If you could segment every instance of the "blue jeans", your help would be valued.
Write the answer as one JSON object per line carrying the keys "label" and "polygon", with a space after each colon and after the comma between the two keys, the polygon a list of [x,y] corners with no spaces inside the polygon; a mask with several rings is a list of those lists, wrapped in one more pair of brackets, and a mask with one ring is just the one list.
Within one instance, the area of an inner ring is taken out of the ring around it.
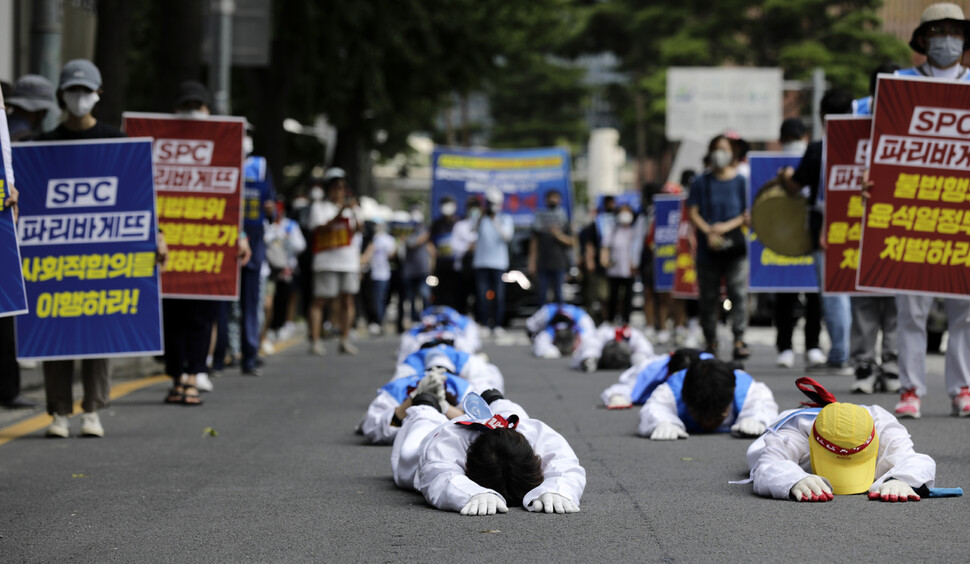
{"label": "blue jeans", "polygon": [[[421,275],[418,277],[409,277],[404,280],[404,301],[410,302],[410,317],[412,322],[416,322],[420,321],[420,314],[423,309],[429,305],[430,289],[426,281],[428,275]],[[422,302],[422,309],[418,309],[416,303],[417,297],[420,297]]]}
{"label": "blue jeans", "polygon": [[[501,278],[504,271],[499,269],[479,268],[474,271],[475,279],[477,316],[479,325],[483,327],[501,327],[504,320],[505,285]],[[494,323],[489,326],[489,307],[490,303],[494,303]],[[490,299],[489,292],[493,292]]]}
{"label": "blue jeans", "polygon": [[375,315],[375,320],[377,324],[382,325],[384,320],[386,305],[386,300],[390,285],[390,280],[372,280],[371,292],[372,304]]}
{"label": "blue jeans", "polygon": [[[843,295],[827,295],[821,294],[823,313],[827,330],[832,344],[828,354],[828,364],[841,364],[847,362],[849,358],[849,337],[852,322],[850,300],[849,296]],[[818,280],[822,280],[821,266],[823,260],[822,251],[814,251],[813,256]]]}
{"label": "blue jeans", "polygon": [[563,303],[563,297],[562,291],[565,277],[565,270],[561,269],[538,269],[536,278],[537,278],[538,303],[540,307],[548,302],[548,288],[551,283],[554,295],[554,303]]}

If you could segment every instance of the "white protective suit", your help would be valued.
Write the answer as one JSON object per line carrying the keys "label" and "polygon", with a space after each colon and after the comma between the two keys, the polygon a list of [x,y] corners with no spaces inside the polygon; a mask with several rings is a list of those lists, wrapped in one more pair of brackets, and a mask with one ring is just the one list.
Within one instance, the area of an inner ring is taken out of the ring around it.
{"label": "white protective suit", "polygon": [[[678,415],[678,409],[681,403],[681,398],[677,398],[669,384],[663,383],[656,388],[640,410],[638,428],[637,433],[641,436],[650,437],[657,425],[664,421],[673,423],[683,430],[691,432]],[[765,384],[753,381],[736,416],[732,409],[716,432],[729,432],[732,425],[738,420],[751,418],[761,422],[766,426],[770,425],[778,416],[778,406],[770,390]]]}
{"label": "white protective suit", "polygon": [[454,326],[449,326],[440,330],[431,330],[413,334],[409,331],[402,335],[396,362],[401,363],[411,354],[419,350],[421,346],[435,339],[441,333],[451,333],[454,338],[454,348],[459,351],[474,354],[481,350],[481,343],[478,325],[473,322],[468,324],[464,330]]}
{"label": "white protective suit", "polygon": [[[788,410],[760,437],[751,444],[747,451],[747,460],[755,493],[762,496],[788,500],[792,486],[812,473],[810,457],[809,438],[818,410]],[[934,487],[936,462],[929,456],[915,452],[908,432],[891,413],[878,406],[863,406],[869,411],[873,418],[879,443],[876,461],[875,480],[869,491],[877,491],[880,485],[891,477],[901,481],[916,489],[921,486]]]}
{"label": "white protective suit", "polygon": [[[430,505],[443,510],[460,511],[473,495],[485,493],[498,493],[477,484],[466,476],[464,467],[467,449],[480,432],[454,422],[470,418],[466,416],[451,421],[433,408],[426,406],[409,407],[401,430],[394,442],[391,458],[394,481],[400,488],[419,490]],[[529,509],[532,502],[545,493],[556,493],[568,498],[578,506],[586,483],[586,475],[573,450],[561,435],[539,420],[529,418],[520,405],[501,398],[490,405],[492,412],[507,417],[514,414],[520,418],[515,430],[523,434],[541,459],[544,481],[540,486],[527,493],[523,499],[523,506]]]}
{"label": "white protective suit", "polygon": [[[590,316],[575,306],[565,305],[562,308],[573,317],[573,329],[579,340],[578,344],[573,353],[571,365],[575,368],[581,366],[584,359],[593,356],[599,358],[602,346],[597,334],[597,329],[595,323]],[[526,320],[526,326],[529,332],[534,335],[533,344],[533,352],[536,357],[543,358],[556,358],[561,354],[553,342],[553,333],[547,330],[550,322],[560,307],[553,304],[548,304],[542,307]]]}
{"label": "white protective suit", "polygon": [[640,374],[646,367],[652,363],[668,357],[670,355],[653,355],[634,363],[631,367],[620,374],[618,381],[607,388],[601,393],[601,399],[604,405],[608,405],[610,397],[617,395],[624,397],[628,401],[632,401],[632,395],[635,385]]}
{"label": "white protective suit", "polygon": [[[401,427],[390,425],[396,409],[401,402],[383,389],[379,389],[377,395],[370,404],[358,428],[371,443],[378,444],[391,444]],[[504,393],[504,377],[497,367],[476,356],[470,356],[458,375],[468,381],[469,385],[467,392],[474,392],[479,394],[490,389],[496,389]],[[406,364],[399,364],[391,380],[409,377],[417,373],[412,366]]]}

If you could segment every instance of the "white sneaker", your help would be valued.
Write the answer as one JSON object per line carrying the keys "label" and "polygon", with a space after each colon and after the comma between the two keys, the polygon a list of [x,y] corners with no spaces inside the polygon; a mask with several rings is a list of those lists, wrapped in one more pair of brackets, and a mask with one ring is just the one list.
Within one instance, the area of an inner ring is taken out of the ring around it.
{"label": "white sneaker", "polygon": [[675,345],[680,346],[684,346],[687,341],[689,337],[689,332],[686,327],[676,327],[674,334],[674,341]]}
{"label": "white sneaker", "polygon": [[787,349],[779,354],[777,358],[777,364],[779,367],[792,368],[794,364],[795,356],[793,350]]}
{"label": "white sneaker", "polygon": [[196,376],[196,382],[195,386],[199,391],[204,392],[212,392],[214,387],[207,373],[198,373]]}
{"label": "white sneaker", "polygon": [[286,322],[286,324],[278,330],[277,335],[277,341],[284,341],[288,339],[294,334],[295,328],[292,322]]}
{"label": "white sneaker", "polygon": [[656,343],[657,336],[657,332],[653,326],[649,326],[644,328],[643,332],[646,339],[652,343]]}
{"label": "white sneaker", "polygon": [[357,355],[359,352],[358,348],[351,343],[347,340],[345,340],[340,342],[339,348],[340,352],[350,355]]}
{"label": "white sneaker", "polygon": [[857,393],[870,394],[874,393],[878,376],[877,368],[874,364],[866,362],[862,364],[855,369],[855,374],[856,378],[851,387],[851,393]]}
{"label": "white sneaker", "polygon": [[485,339],[490,338],[491,336],[491,332],[490,328],[484,326],[480,328],[480,338]]}
{"label": "white sneaker", "polygon": [[368,327],[369,334],[375,337],[381,335],[381,326],[376,323],[371,323]]}
{"label": "white sneaker", "polygon": [[81,414],[81,435],[89,437],[104,437],[104,430],[101,424],[98,414],[95,412],[86,412]]}
{"label": "white sneaker", "polygon": [[657,344],[661,345],[665,345],[669,343],[671,339],[671,333],[665,329],[660,331],[656,335],[656,340]]}
{"label": "white sneaker", "polygon": [[69,428],[68,417],[65,415],[53,414],[53,420],[46,430],[46,436],[51,437],[67,438],[70,434]]}
{"label": "white sneaker", "polygon": [[268,340],[264,340],[261,346],[261,349],[264,355],[271,355],[275,354],[275,348],[270,340],[266,339]]}
{"label": "white sneaker", "polygon": [[326,355],[326,349],[322,341],[315,341],[310,344],[309,354],[317,356],[321,356],[321,357]]}
{"label": "white sneaker", "polygon": [[506,332],[503,327],[499,326],[500,327],[495,327],[492,332],[493,336],[496,338],[501,338],[505,336]]}
{"label": "white sneaker", "polygon": [[828,360],[827,356],[824,352],[817,348],[813,348],[806,352],[806,362],[808,366],[817,366],[826,364]]}

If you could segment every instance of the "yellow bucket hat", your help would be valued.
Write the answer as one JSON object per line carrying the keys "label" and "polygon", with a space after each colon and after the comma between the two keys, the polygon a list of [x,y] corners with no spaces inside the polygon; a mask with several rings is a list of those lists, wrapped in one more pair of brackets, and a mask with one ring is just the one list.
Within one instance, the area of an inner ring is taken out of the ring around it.
{"label": "yellow bucket hat", "polygon": [[866,492],[873,483],[878,449],[878,442],[873,419],[869,411],[858,405],[847,403],[832,403],[825,406],[820,412],[813,426],[810,441],[810,452],[812,472],[825,478],[832,484],[834,493],[838,495],[846,495]]}

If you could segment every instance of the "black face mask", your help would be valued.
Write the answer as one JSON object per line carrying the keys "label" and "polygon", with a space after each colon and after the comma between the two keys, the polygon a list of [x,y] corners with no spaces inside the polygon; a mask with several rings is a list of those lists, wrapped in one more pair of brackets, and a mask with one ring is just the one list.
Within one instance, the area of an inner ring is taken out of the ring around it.
{"label": "black face mask", "polygon": [[547,202],[546,205],[549,210],[554,210],[558,208],[560,203],[556,202]]}

